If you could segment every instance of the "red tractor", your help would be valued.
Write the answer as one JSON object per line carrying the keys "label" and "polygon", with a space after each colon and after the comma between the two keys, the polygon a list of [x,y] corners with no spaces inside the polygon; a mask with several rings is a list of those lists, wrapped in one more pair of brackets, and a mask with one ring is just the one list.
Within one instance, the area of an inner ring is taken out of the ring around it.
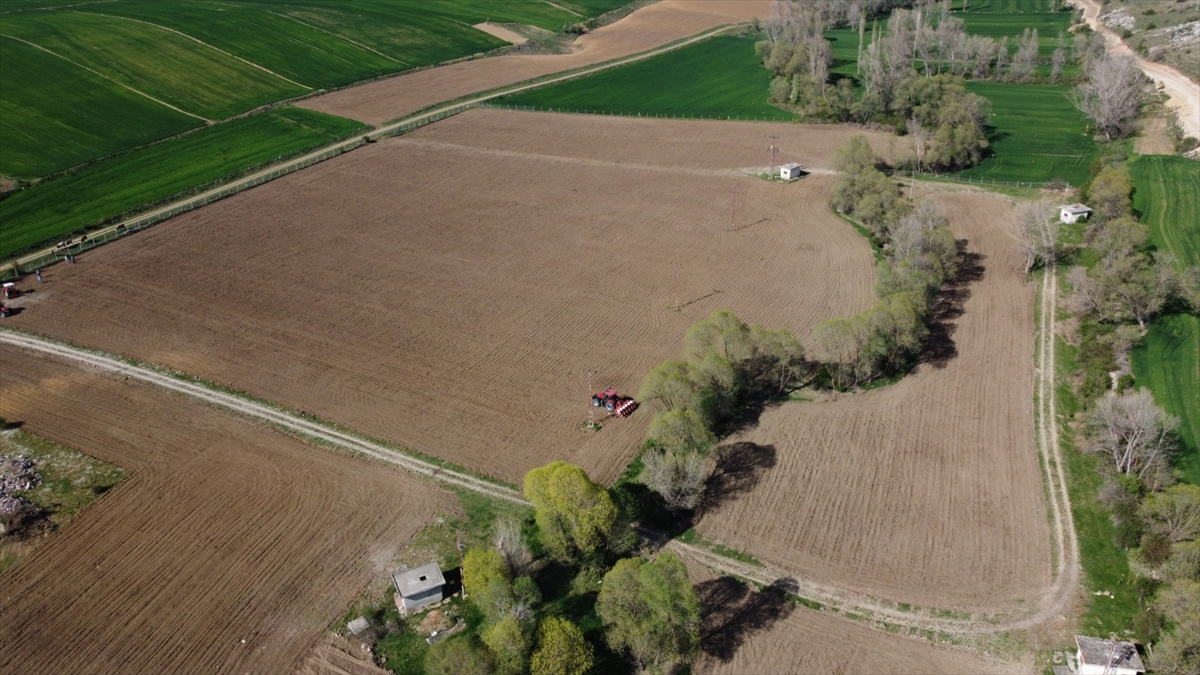
{"label": "red tractor", "polygon": [[638,405],[637,401],[630,397],[619,395],[615,389],[610,388],[604,391],[596,393],[592,397],[592,404],[596,407],[603,407],[610,412],[623,417],[627,417],[637,409]]}
{"label": "red tractor", "polygon": [[12,282],[7,282],[2,284],[2,294],[4,299],[14,299],[21,296],[23,293],[18,289],[15,286]]}

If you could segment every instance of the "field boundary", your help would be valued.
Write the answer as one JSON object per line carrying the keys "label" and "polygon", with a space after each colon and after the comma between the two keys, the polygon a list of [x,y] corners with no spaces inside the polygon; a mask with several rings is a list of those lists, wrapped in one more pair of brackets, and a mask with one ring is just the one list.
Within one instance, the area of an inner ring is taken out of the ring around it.
{"label": "field boundary", "polygon": [[507,85],[434,105],[415,112],[379,127],[290,160],[266,167],[245,177],[224,183],[198,195],[170,203],[152,211],[134,216],[86,235],[67,246],[55,246],[10,260],[0,266],[0,279],[9,279],[62,261],[68,253],[75,255],[169,219],[180,214],[222,199],[378,140],[400,135],[465,111],[495,98],[580,77],[648,58],[715,36],[745,24],[726,24],[643,52],[580,68]]}
{"label": "field boundary", "polygon": [[768,118],[764,116],[720,115],[711,116],[702,114],[698,115],[683,115],[651,114],[632,113],[618,110],[580,109],[571,107],[561,108],[526,105],[494,103],[481,103],[479,107],[502,110],[528,112],[546,112],[558,114],[592,115],[631,118],[680,120],[685,121],[726,121],[749,122],[788,123],[799,122],[797,118]]}

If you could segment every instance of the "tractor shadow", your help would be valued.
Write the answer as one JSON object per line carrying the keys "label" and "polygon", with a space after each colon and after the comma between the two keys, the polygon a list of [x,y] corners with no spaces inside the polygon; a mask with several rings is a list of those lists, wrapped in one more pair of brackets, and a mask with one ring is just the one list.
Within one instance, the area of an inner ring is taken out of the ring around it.
{"label": "tractor shadow", "polygon": [[761,445],[745,441],[740,441],[719,446],[714,452],[715,466],[706,481],[704,491],[697,509],[697,517],[701,517],[756,487],[765,473],[776,465],[778,453],[773,445]]}
{"label": "tractor shadow", "polygon": [[984,278],[986,268],[982,264],[985,256],[967,250],[968,241],[960,238],[957,242],[958,254],[958,269],[954,278],[946,283],[943,289],[934,300],[930,313],[929,332],[919,362],[928,364],[936,368],[944,368],[952,360],[959,355],[953,336],[957,328],[955,320],[963,315],[965,303],[971,296],[970,285]]}
{"label": "tractor shadow", "polygon": [[797,606],[788,600],[788,594],[796,591],[795,581],[787,578],[781,579],[755,593],[746,583],[731,577],[721,577],[698,584],[696,588],[703,618],[701,629],[701,649],[705,654],[722,662],[729,662],[752,634],[767,630],[777,622],[787,618]]}

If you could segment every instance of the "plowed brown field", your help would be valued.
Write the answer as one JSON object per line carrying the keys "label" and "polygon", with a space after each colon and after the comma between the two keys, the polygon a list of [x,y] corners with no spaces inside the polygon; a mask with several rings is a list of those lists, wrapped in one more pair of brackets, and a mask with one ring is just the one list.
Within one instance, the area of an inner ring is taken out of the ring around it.
{"label": "plowed brown field", "polygon": [[131,476],[78,516],[0,580],[0,673],[288,673],[370,579],[379,574],[397,551],[438,510],[452,510],[453,497],[391,468],[316,448],[259,425],[135,383],[93,373],[6,347],[0,354],[0,415],[34,432],[131,470]]}
{"label": "plowed brown field", "polygon": [[[853,131],[834,127],[642,120],[477,110],[298,172],[91,253],[77,265],[53,268],[28,310],[8,320],[13,326],[175,368],[509,480],[554,458],[575,461],[601,479],[613,479],[639,446],[649,414],[611,423],[596,435],[581,430],[589,414],[586,370],[595,370],[595,384],[634,392],[649,368],[680,351],[685,329],[717,307],[728,307],[750,322],[790,327],[805,336],[820,319],[857,312],[873,301],[873,262],[867,242],[828,210],[831,177],[814,175],[789,185],[768,183],[739,173],[740,167],[766,164],[768,133],[802,161],[821,167]],[[673,311],[676,262],[680,311]]]}
{"label": "plowed brown field", "polygon": [[982,278],[968,285],[961,316],[949,318],[956,355],[942,366],[924,365],[896,385],[827,402],[792,404],[769,410],[741,440],[774,446],[778,460],[751,492],[732,500],[704,518],[701,531],[810,579],[915,605],[985,612],[1029,606],[1049,584],[1051,564],[1049,530],[1032,420],[1033,382],[1033,285],[1025,281],[1014,242],[1006,232],[1012,209],[1004,198],[990,195],[934,193],[931,197],[944,204],[956,235],[969,241],[968,250],[981,256]]}
{"label": "plowed brown field", "polygon": [[438,67],[350,88],[305,100],[297,105],[377,125],[434,104],[493,88],[642,52],[719,26],[766,16],[770,10],[770,0],[664,0],[634,12],[621,20],[582,36],[574,42],[575,52],[559,55],[520,55],[493,57]]}

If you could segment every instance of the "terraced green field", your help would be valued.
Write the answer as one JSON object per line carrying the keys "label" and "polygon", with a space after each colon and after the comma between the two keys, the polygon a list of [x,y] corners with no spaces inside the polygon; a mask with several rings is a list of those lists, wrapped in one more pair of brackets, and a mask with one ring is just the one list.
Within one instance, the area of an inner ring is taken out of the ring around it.
{"label": "terraced green field", "polygon": [[94,158],[187,130],[203,122],[138,95],[103,78],[19,41],[0,37],[0,81],[4,82],[0,101],[0,175],[23,178],[48,175]]}
{"label": "terraced green field", "polygon": [[1085,119],[1066,98],[1068,86],[1034,85],[982,82],[968,82],[967,89],[991,100],[993,110],[991,144],[992,154],[975,167],[958,175],[964,177],[991,179],[1002,181],[1045,183],[1055,179],[1066,180],[1076,187],[1086,181],[1090,164],[1098,150]]}
{"label": "terraced green field", "polygon": [[578,79],[500,99],[498,104],[584,112],[650,116],[793,120],[795,116],[767,103],[771,74],[760,63],[753,49],[754,39],[745,37],[719,36],[659,56]]}
{"label": "terraced green field", "polygon": [[[1132,353],[1132,364],[1138,386],[1148,386],[1161,406],[1181,419],[1180,436],[1185,451],[1177,464],[1188,482],[1200,485],[1200,318],[1187,314],[1176,314],[1154,321],[1140,346]],[[1151,241],[1158,250],[1170,252],[1185,266],[1200,265],[1200,165],[1178,156],[1137,156],[1129,164],[1134,186],[1134,207],[1149,229]]]}
{"label": "terraced green field", "polygon": [[330,143],[363,128],[360,123],[307,110],[288,107],[224,123],[157,144],[151,145],[32,186],[0,202],[0,256],[6,256],[54,241],[71,232],[110,220],[127,212],[233,174],[240,173],[290,155]]}

